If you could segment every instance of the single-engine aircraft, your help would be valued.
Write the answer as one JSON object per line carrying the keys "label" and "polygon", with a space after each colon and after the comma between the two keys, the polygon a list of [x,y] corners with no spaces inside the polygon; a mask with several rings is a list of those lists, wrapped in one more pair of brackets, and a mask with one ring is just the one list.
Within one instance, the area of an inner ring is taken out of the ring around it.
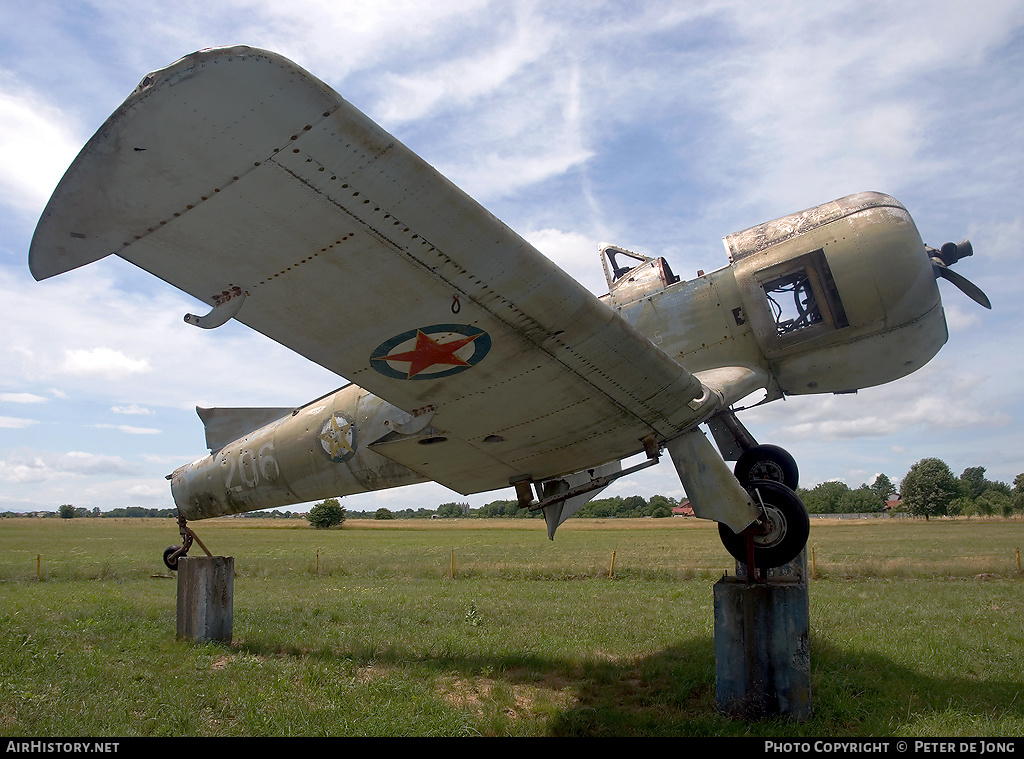
{"label": "single-engine aircraft", "polygon": [[[275,52],[239,46],[201,50],[147,76],[91,138],[62,178],[37,225],[29,254],[30,272],[40,281],[115,253],[208,304],[210,313],[183,317],[189,324],[208,330],[235,319],[334,372],[351,384],[298,408],[199,408],[210,454],[168,475],[184,541],[163,555],[172,569],[195,537],[186,522],[433,480],[463,495],[513,486],[520,508],[544,511],[550,538],[559,524],[613,480],[654,464],[667,449],[696,516],[716,521],[725,547],[739,561],[764,569],[798,557],[809,535],[808,513],[796,494],[798,467],[786,450],[757,442],[736,417],[735,404],[757,392],[765,403],[788,395],[847,392],[896,380],[924,366],[948,339],[936,278],[946,278],[988,309],[986,295],[948,267],[973,252],[968,241],[927,248],[906,209],[892,197],[874,192],[855,194],[724,237],[728,266],[683,282],[664,261],[608,244],[600,247],[609,293],[596,297],[327,85]],[[643,462],[623,469],[621,460],[644,452]]]}

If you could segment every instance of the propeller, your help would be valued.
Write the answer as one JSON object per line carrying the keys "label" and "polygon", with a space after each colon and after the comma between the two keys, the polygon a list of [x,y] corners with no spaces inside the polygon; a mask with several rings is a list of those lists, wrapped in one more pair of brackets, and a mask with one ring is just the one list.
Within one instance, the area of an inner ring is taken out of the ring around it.
{"label": "propeller", "polygon": [[991,309],[991,304],[984,292],[969,280],[956,272],[949,267],[961,259],[973,255],[973,247],[968,239],[957,243],[950,242],[943,245],[938,250],[926,246],[936,278],[943,278],[951,282],[969,297],[985,308]]}

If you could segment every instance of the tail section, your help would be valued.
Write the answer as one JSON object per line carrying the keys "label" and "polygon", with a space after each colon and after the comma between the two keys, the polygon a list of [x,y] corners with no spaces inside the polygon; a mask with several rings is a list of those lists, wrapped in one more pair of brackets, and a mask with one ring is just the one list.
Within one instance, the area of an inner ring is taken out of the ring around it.
{"label": "tail section", "polygon": [[205,408],[197,407],[197,412],[204,424],[207,445],[212,453],[276,420],[292,413],[293,408]]}

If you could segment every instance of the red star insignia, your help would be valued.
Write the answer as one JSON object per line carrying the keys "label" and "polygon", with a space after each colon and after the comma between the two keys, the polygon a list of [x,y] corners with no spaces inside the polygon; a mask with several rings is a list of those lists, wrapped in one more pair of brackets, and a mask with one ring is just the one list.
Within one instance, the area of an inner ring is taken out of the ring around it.
{"label": "red star insignia", "polygon": [[421,331],[417,329],[415,348],[410,351],[381,357],[375,360],[410,362],[407,378],[411,378],[433,366],[440,364],[454,366],[470,366],[468,362],[454,355],[459,350],[475,340],[479,334],[442,343],[436,341]]}

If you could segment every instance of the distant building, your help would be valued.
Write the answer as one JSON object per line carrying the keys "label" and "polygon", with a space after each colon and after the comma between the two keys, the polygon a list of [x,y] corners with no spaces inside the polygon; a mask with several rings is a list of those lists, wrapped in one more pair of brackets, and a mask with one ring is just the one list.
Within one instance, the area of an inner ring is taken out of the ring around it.
{"label": "distant building", "polygon": [[691,517],[695,516],[694,512],[688,500],[682,502],[677,506],[672,508],[672,516]]}

